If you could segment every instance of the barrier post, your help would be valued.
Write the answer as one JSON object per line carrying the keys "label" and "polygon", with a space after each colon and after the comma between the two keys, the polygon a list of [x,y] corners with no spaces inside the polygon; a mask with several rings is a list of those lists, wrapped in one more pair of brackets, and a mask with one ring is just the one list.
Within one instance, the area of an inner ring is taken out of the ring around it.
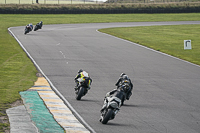
{"label": "barrier post", "polygon": [[191,40],[184,40],[184,49],[192,49],[191,42]]}

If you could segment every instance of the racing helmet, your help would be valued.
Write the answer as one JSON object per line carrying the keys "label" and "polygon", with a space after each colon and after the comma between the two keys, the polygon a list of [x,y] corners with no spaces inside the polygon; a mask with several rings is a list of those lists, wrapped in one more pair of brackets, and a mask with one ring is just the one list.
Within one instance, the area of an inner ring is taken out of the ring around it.
{"label": "racing helmet", "polygon": [[121,77],[123,77],[123,75],[127,75],[125,73],[121,73],[120,76]]}
{"label": "racing helmet", "polygon": [[122,77],[123,79],[128,80],[129,79],[127,75],[124,74]]}
{"label": "racing helmet", "polygon": [[80,73],[84,71],[81,69],[77,72]]}

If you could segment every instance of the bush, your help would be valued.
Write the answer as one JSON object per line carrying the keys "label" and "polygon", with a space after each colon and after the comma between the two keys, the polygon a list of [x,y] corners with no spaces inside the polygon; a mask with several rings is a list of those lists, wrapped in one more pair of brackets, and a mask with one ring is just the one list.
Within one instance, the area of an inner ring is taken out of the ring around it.
{"label": "bush", "polygon": [[18,5],[12,4],[0,5],[0,14],[104,14],[131,13],[196,13],[200,12],[200,3],[196,3],[193,2],[189,3],[174,3],[148,4],[132,4],[128,3],[119,4],[121,3],[115,4],[105,4],[107,3],[101,4],[80,4],[76,5],[76,4],[56,5],[43,5],[45,4],[39,5],[40,4],[34,5],[35,4],[31,5],[22,4]]}

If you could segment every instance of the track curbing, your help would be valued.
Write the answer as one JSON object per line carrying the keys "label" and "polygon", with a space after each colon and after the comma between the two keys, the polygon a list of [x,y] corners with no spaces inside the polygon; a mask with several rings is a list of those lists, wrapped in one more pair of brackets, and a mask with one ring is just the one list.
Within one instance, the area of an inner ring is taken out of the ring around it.
{"label": "track curbing", "polygon": [[55,120],[66,132],[67,133],[90,133],[90,131],[85,128],[78,120],[73,114],[69,108],[64,104],[63,100],[61,100],[51,88],[49,84],[45,78],[43,77],[38,77],[38,78],[34,85],[29,90],[33,91],[37,91],[38,94],[43,101],[45,105],[49,111],[53,116]]}

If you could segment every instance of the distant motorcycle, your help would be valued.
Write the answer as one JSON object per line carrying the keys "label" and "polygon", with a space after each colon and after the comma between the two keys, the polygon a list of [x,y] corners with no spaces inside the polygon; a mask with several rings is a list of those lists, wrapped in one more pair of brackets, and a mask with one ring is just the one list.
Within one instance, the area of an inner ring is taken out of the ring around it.
{"label": "distant motorcycle", "polygon": [[27,24],[29,25],[26,25],[24,34],[26,34],[30,32],[30,30],[31,32],[33,28],[32,24]]}
{"label": "distant motorcycle", "polygon": [[[103,124],[108,124],[106,123],[110,120],[113,120],[118,112],[119,112],[121,104],[121,99],[115,96],[111,96],[113,95],[110,96],[105,98],[104,105],[106,102],[106,106],[105,109],[102,110],[100,119],[99,121]],[[116,91],[116,95],[124,95],[121,93],[124,93],[124,91],[125,90],[121,89]]]}
{"label": "distant motorcycle", "polygon": [[[82,97],[86,95],[89,89],[87,85],[87,81],[89,80],[87,80],[80,82],[79,80],[79,84],[77,90],[75,92],[76,96],[76,100],[81,100]],[[80,78],[80,80],[81,80],[81,79]]]}
{"label": "distant motorcycle", "polygon": [[37,23],[34,28],[34,31],[38,31],[37,30],[42,28],[43,24],[42,20],[41,22]]}

